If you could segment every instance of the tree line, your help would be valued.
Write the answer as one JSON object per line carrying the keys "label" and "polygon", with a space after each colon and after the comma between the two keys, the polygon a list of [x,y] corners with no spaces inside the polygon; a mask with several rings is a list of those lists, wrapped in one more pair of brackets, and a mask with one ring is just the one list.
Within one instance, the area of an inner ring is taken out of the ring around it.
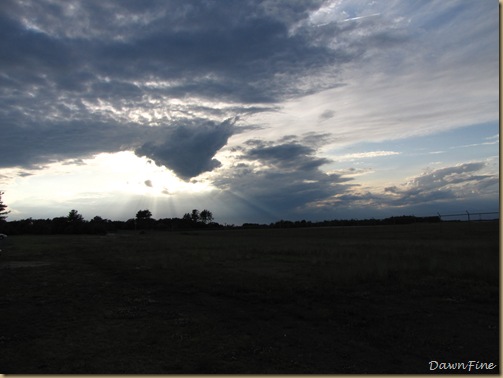
{"label": "tree line", "polygon": [[49,219],[34,219],[30,218],[7,222],[7,207],[1,200],[2,192],[0,192],[0,233],[16,235],[17,234],[105,234],[122,230],[145,232],[146,230],[167,231],[202,229],[232,229],[241,228],[245,229],[274,228],[294,228],[348,226],[367,226],[441,222],[440,216],[420,217],[409,215],[391,217],[383,219],[373,219],[327,220],[314,222],[305,220],[297,221],[280,220],[269,224],[245,223],[241,226],[229,225],[222,225],[214,221],[213,213],[206,209],[200,211],[196,209],[184,214],[181,218],[166,218],[154,219],[149,209],[138,210],[135,217],[124,221],[111,220],[96,216],[88,221],[76,210],[71,210],[66,216]]}
{"label": "tree line", "polygon": [[75,210],[71,210],[66,217],[58,217],[51,219],[27,219],[5,222],[0,222],[0,232],[13,235],[20,234],[104,234],[117,232],[122,230],[143,232],[149,231],[174,231],[214,229],[240,229],[291,228],[322,227],[349,226],[369,226],[420,223],[432,223],[441,221],[438,216],[428,217],[402,216],[379,219],[328,220],[317,222],[303,220],[299,221],[292,221],[282,220],[269,224],[245,223],[241,226],[229,225],[222,225],[213,221],[213,214],[207,210],[200,211],[194,209],[191,213],[187,213],[181,218],[167,218],[153,219],[150,210],[141,210],[137,212],[136,217],[123,221],[110,220],[97,216],[88,221]]}
{"label": "tree line", "polygon": [[304,220],[298,221],[281,220],[268,225],[264,225],[253,223],[246,223],[242,225],[242,228],[294,228],[317,227],[330,227],[353,226],[367,226],[392,225],[422,223],[432,223],[441,222],[441,218],[438,216],[419,217],[411,215],[404,215],[402,216],[394,216],[382,219],[377,219],[373,218],[367,219],[342,219],[326,220],[313,222]]}
{"label": "tree line", "polygon": [[30,218],[19,220],[6,222],[5,219],[0,222],[0,232],[13,235],[18,234],[105,234],[122,230],[146,231],[147,230],[170,231],[193,229],[216,229],[224,227],[213,221],[213,216],[212,212],[206,209],[200,212],[195,208],[191,213],[187,213],[181,218],[169,218],[153,219],[152,214],[148,209],[137,211],[135,217],[124,221],[120,221],[107,219],[97,216],[88,221],[76,210],[71,210],[67,216],[48,219],[34,219]]}
{"label": "tree line", "polygon": [[224,227],[214,221],[213,213],[206,209],[200,211],[196,209],[189,213],[184,214],[182,218],[170,218],[152,219],[152,213],[147,209],[138,211],[135,217],[124,221],[120,221],[107,219],[97,216],[88,221],[78,211],[74,209],[69,212],[67,216],[56,217],[51,219],[36,219],[30,218],[12,221],[7,222],[6,218],[10,211],[6,211],[7,206],[3,203],[2,198],[3,192],[0,191],[0,233],[10,234],[14,235],[19,234],[104,234],[121,230],[137,230],[141,232],[147,230],[153,230],[168,231],[192,229],[215,229]]}

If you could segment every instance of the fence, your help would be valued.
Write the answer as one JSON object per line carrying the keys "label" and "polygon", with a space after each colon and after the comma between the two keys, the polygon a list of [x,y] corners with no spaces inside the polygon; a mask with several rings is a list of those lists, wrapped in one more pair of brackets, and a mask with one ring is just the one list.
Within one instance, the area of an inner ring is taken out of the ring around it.
{"label": "fence", "polygon": [[[458,217],[458,220],[463,220],[466,216],[468,221],[476,220],[480,221],[487,220],[492,220],[499,219],[499,213],[500,212],[481,212],[471,213],[466,210],[465,213],[453,214],[446,214],[442,215],[438,213],[437,213],[441,220],[444,218],[454,217]],[[492,217],[488,218],[486,217],[482,218],[482,216],[490,215],[494,215],[497,214],[498,216],[496,217]],[[477,218],[478,215],[478,220]]]}

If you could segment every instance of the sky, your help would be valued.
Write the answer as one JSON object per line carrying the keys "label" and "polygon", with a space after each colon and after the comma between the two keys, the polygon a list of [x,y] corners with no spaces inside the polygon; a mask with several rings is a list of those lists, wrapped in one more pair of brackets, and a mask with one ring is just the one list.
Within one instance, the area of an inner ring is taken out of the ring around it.
{"label": "sky", "polygon": [[499,5],[497,0],[397,0],[381,1],[359,0],[207,0],[119,0],[1,0],[0,7],[0,188],[11,220],[65,216],[74,208],[88,220],[96,216],[116,220],[132,219],[138,210],[149,209],[155,219],[179,217],[193,209],[209,209],[220,224],[267,223],[282,220],[366,219],[405,215],[425,216],[469,212],[499,212]]}

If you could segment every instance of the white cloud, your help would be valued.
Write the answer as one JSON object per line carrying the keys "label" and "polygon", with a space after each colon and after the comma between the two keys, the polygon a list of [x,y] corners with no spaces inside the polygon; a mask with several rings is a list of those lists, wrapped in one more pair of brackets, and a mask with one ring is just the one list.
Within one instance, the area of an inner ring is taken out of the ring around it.
{"label": "white cloud", "polygon": [[334,159],[338,161],[345,161],[350,160],[363,159],[388,156],[397,155],[401,154],[399,153],[401,152],[391,151],[371,151],[369,152],[355,153],[343,155],[341,156],[335,156]]}

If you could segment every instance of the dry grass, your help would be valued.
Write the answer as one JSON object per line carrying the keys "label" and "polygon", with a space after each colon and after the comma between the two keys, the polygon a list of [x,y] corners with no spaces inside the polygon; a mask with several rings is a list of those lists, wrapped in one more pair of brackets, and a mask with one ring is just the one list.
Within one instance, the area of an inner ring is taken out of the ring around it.
{"label": "dry grass", "polygon": [[104,236],[11,236],[0,261],[1,306],[0,325],[0,370],[5,373],[364,373],[426,373],[430,359],[455,361],[474,360],[498,363],[499,229],[496,223],[444,223],[398,226],[272,230],[242,230],[136,234],[128,233]]}

